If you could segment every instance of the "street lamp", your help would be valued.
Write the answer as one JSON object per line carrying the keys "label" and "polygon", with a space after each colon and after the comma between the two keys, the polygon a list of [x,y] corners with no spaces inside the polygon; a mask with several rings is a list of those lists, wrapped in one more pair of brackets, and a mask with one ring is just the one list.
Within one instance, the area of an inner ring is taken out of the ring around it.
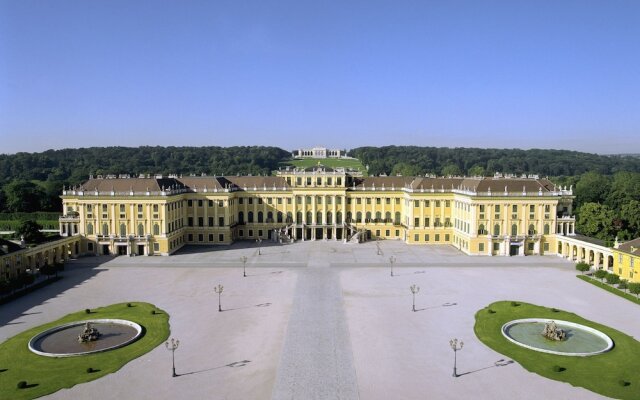
{"label": "street lamp", "polygon": [[458,340],[459,339],[455,338],[451,340],[450,341],[450,345],[452,349],[454,352],[454,362],[453,373],[453,377],[458,377],[457,372],[457,368],[456,361],[457,363],[456,355],[457,351],[461,350],[464,344],[461,340],[459,343],[459,347],[458,344]]}
{"label": "street lamp", "polygon": [[414,312],[416,311],[415,306],[415,295],[420,291],[420,287],[414,284],[410,286],[410,289],[413,295],[413,299],[412,310]]}
{"label": "street lamp", "polygon": [[214,288],[214,292],[218,294],[219,296],[219,304],[218,311],[220,312],[222,311],[221,306],[221,295],[223,291],[224,288],[223,285],[219,284],[215,287]]}
{"label": "street lamp", "polygon": [[390,263],[390,276],[392,277],[394,276],[393,271],[393,264],[395,263],[396,259],[396,257],[395,256],[391,256],[389,259]]}
{"label": "street lamp", "polygon": [[262,238],[258,238],[256,241],[256,242],[258,245],[258,255],[261,255],[261,246]]}
{"label": "street lamp", "polygon": [[241,259],[243,263],[243,277],[244,277],[248,276],[246,274],[246,264],[247,258],[246,256],[242,256]]}
{"label": "street lamp", "polygon": [[171,339],[169,344],[169,341],[165,342],[166,349],[172,352],[172,377],[177,377],[178,375],[176,374],[175,365],[175,350],[178,348],[179,344],[179,340],[172,338]]}

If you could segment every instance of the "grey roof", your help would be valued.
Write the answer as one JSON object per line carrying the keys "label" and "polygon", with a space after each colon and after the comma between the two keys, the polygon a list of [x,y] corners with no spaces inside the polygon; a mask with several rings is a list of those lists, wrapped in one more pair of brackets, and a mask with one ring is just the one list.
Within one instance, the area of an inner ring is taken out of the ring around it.
{"label": "grey roof", "polygon": [[640,238],[636,238],[636,239],[631,240],[624,243],[620,244],[618,250],[622,252],[636,256],[640,256]]}
{"label": "grey roof", "polygon": [[[4,255],[12,253],[21,250],[22,248],[21,246],[11,241],[6,240],[4,239],[0,239],[0,255]],[[6,245],[6,250],[5,248]]]}

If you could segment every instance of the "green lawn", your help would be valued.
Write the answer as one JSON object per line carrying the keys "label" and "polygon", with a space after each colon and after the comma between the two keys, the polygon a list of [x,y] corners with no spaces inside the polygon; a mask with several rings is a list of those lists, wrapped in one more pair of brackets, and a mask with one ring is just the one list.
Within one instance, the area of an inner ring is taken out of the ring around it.
{"label": "green lawn", "polygon": [[630,293],[625,292],[594,278],[584,275],[577,275],[577,279],[578,278],[595,286],[599,287],[616,295],[624,298],[637,304],[640,304],[640,298]]}
{"label": "green lawn", "polygon": [[363,173],[364,176],[367,176],[367,172],[365,168],[362,164],[360,160],[356,159],[336,159],[328,158],[324,159],[304,159],[292,160],[281,163],[282,168],[283,167],[290,165],[301,168],[304,168],[317,165],[319,163],[325,166],[334,168],[339,167],[351,168],[359,170]]}
{"label": "green lawn", "polygon": [[[68,315],[58,320],[30,329],[15,336],[0,344],[0,399],[33,399],[66,388],[102,377],[118,370],[130,361],[145,354],[165,341],[169,334],[169,315],[151,304],[135,302],[129,308],[126,303],[115,304],[105,307],[91,310],[91,314],[87,314],[84,310]],[[36,355],[28,349],[28,341],[37,334],[56,325],[76,321],[103,318],[114,318],[130,320],[143,326],[143,336],[135,342],[120,349],[83,356],[64,358],[53,358]],[[29,387],[17,390],[18,381],[26,381]],[[96,372],[88,373],[86,368],[93,368]],[[152,310],[156,310],[156,314],[151,314]]]}
{"label": "green lawn", "polygon": [[[605,396],[622,399],[640,399],[640,342],[625,334],[609,327],[584,319],[575,314],[560,310],[556,310],[525,303],[516,303],[520,306],[513,306],[511,301],[500,301],[492,304],[476,313],[474,330],[478,338],[487,346],[519,363],[527,370],[548,378],[569,383],[574,386],[582,387]],[[513,344],[503,337],[501,330],[503,324],[512,320],[523,318],[545,318],[569,321],[585,325],[599,330],[610,336],[614,343],[614,348],[610,351],[600,355],[585,357],[560,356],[532,351]],[[561,368],[560,373],[554,370],[555,365]]]}

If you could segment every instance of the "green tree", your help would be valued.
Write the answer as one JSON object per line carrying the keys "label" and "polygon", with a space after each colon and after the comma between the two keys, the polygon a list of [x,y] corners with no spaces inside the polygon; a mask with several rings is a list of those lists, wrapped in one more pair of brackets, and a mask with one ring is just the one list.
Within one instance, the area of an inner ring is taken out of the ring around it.
{"label": "green tree", "polygon": [[32,212],[39,211],[41,207],[41,200],[44,196],[44,192],[40,186],[28,181],[14,181],[4,187],[5,196],[8,210],[12,212]]}
{"label": "green tree", "polygon": [[628,281],[624,279],[621,279],[617,286],[617,288],[625,291],[625,293],[628,288]]}
{"label": "green tree", "polygon": [[584,262],[580,262],[576,264],[576,270],[577,270],[584,274],[584,272],[589,271],[590,269],[590,265]]}
{"label": "green tree", "polygon": [[468,175],[470,176],[485,176],[485,168],[480,165],[477,164],[468,169]]}
{"label": "green tree", "polygon": [[631,200],[622,206],[620,213],[620,215],[626,227],[629,232],[629,239],[640,237],[640,201],[635,200]]}
{"label": "green tree", "polygon": [[462,171],[461,170],[457,165],[453,164],[448,164],[444,166],[443,167],[441,173],[444,176],[458,176],[462,175]]}
{"label": "green tree", "polygon": [[21,224],[16,230],[15,233],[17,237],[24,237],[25,242],[30,243],[39,243],[44,239],[44,235],[39,231],[43,227],[33,220],[24,220]]}
{"label": "green tree", "polygon": [[595,203],[587,203],[581,206],[576,226],[578,232],[584,235],[598,238],[604,240],[612,240],[615,235],[613,224],[615,217],[615,213],[608,206]]}
{"label": "green tree", "polygon": [[628,284],[628,288],[630,293],[635,294],[639,297],[640,297],[640,283],[637,283],[633,282],[635,283],[630,283]]}
{"label": "green tree", "polygon": [[600,269],[596,271],[595,270],[594,276],[599,279],[601,279],[604,283],[604,279],[608,276],[609,273],[606,270]]}
{"label": "green tree", "polygon": [[410,164],[406,163],[399,163],[395,164],[392,170],[392,175],[395,175],[400,174],[403,176],[414,176],[421,175],[421,172],[417,166],[415,165]]}
{"label": "green tree", "polygon": [[575,191],[576,199],[579,204],[590,203],[603,203],[610,190],[611,180],[605,176],[595,172],[587,172],[580,177],[580,179],[576,185]]}

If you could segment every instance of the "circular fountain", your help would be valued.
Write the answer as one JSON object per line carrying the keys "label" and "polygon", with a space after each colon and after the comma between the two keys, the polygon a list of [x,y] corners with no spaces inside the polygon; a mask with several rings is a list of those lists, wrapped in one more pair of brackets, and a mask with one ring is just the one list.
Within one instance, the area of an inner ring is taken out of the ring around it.
{"label": "circular fountain", "polygon": [[504,337],[513,343],[532,350],[552,354],[568,356],[590,356],[603,353],[613,348],[613,342],[609,336],[595,329],[576,323],[565,321],[553,321],[548,319],[531,318],[510,321],[503,325],[501,330]]}
{"label": "circular fountain", "polygon": [[142,333],[142,326],[132,321],[117,319],[95,319],[86,321],[78,321],[54,327],[38,334],[30,340],[28,346],[31,351],[42,356],[55,357],[67,357],[84,355],[116,349],[127,345],[138,339]]}

